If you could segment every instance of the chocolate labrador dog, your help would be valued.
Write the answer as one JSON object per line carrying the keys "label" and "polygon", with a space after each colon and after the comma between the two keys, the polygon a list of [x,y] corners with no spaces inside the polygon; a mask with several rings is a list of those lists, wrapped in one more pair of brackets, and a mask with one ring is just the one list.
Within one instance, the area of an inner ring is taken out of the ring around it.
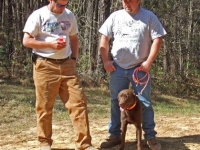
{"label": "chocolate labrador dog", "polygon": [[122,133],[120,150],[124,150],[125,146],[125,137],[127,129],[127,125],[130,124],[134,124],[136,128],[137,149],[138,150],[142,150],[142,113],[142,106],[140,101],[138,98],[131,89],[124,89],[126,90],[122,90],[118,95],[118,99],[121,112],[121,127]]}

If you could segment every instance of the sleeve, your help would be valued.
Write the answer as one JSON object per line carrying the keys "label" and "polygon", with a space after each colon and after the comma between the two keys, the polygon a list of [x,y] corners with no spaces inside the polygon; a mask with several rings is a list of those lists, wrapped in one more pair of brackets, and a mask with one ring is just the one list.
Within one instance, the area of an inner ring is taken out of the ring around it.
{"label": "sleeve", "polygon": [[72,22],[71,31],[69,33],[70,36],[74,35],[78,33],[78,27],[76,18],[74,14],[72,12]]}
{"label": "sleeve", "polygon": [[160,37],[161,37],[167,34],[164,28],[159,20],[156,15],[152,13],[150,26],[151,38],[154,39]]}
{"label": "sleeve", "polygon": [[39,13],[37,13],[36,11],[32,13],[28,18],[26,22],[24,27],[23,32],[29,33],[31,36],[36,37],[39,33]]}
{"label": "sleeve", "polygon": [[112,38],[113,34],[113,30],[112,32],[113,26],[113,20],[114,16],[112,13],[106,20],[101,27],[100,26],[99,32],[104,35],[110,37],[108,38]]}

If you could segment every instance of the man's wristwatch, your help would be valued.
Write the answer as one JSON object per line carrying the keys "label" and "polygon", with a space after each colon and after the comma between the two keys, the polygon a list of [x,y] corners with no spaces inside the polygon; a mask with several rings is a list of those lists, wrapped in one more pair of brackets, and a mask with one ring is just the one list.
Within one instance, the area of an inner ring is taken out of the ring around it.
{"label": "man's wristwatch", "polygon": [[76,61],[78,59],[76,57],[72,57],[70,58]]}

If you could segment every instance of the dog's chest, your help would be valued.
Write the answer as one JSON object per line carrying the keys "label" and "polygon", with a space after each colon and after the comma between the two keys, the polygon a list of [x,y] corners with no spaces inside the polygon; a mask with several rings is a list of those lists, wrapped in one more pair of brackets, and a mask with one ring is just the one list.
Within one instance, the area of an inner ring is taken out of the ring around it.
{"label": "dog's chest", "polygon": [[129,110],[125,110],[124,112],[126,117],[126,121],[131,124],[135,124],[136,121],[137,123],[137,117],[133,114],[135,113],[130,112]]}

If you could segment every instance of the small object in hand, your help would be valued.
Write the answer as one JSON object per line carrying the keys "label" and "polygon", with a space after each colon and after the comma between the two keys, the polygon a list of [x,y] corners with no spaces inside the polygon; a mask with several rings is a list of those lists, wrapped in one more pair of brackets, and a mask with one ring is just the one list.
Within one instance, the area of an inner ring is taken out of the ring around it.
{"label": "small object in hand", "polygon": [[58,41],[64,43],[62,42],[66,42],[66,41],[65,37],[62,36],[58,38]]}

